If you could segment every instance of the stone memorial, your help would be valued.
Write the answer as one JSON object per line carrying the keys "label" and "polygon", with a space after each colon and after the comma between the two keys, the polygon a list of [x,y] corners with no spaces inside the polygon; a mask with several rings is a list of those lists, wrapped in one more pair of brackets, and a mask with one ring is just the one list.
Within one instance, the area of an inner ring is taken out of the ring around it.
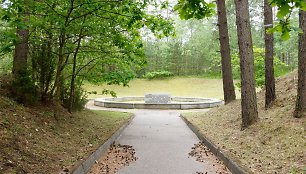
{"label": "stone memorial", "polygon": [[171,103],[171,95],[169,94],[146,94],[144,99],[146,104],[166,104]]}

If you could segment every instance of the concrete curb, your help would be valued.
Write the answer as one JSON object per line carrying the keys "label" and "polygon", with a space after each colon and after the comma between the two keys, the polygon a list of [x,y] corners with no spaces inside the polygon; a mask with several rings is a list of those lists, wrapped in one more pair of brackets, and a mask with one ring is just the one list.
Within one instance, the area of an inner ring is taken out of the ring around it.
{"label": "concrete curb", "polygon": [[221,151],[220,148],[219,148],[209,140],[200,132],[198,128],[193,125],[185,118],[181,114],[180,116],[187,125],[197,136],[211,151],[217,158],[221,160],[230,171],[234,174],[254,174],[249,169],[241,165],[242,164],[238,165],[239,161],[238,159],[234,161],[234,160],[231,159],[229,154],[225,154],[227,153]]}
{"label": "concrete curb", "polygon": [[71,173],[74,174],[86,174],[91,168],[95,163],[95,161],[99,160],[99,159],[103,153],[107,151],[111,144],[115,142],[115,141],[121,134],[124,130],[131,122],[134,118],[136,116],[132,115],[132,117],[120,128],[103,144],[94,152],[84,161],[73,168]]}
{"label": "concrete curb", "polygon": [[[135,97],[130,96],[130,97],[107,98],[102,98],[94,99],[94,104],[95,106],[99,106],[107,108],[112,108],[133,109],[161,109],[168,110],[166,109],[175,110],[182,110],[195,109],[199,109],[212,108],[223,104],[223,101],[221,100],[210,98],[205,98],[183,97],[171,97],[172,102],[173,101],[178,101],[175,103],[153,104],[149,103],[127,102],[128,101],[140,100],[144,101],[146,97]],[[188,102],[189,103],[184,103],[184,102]]]}

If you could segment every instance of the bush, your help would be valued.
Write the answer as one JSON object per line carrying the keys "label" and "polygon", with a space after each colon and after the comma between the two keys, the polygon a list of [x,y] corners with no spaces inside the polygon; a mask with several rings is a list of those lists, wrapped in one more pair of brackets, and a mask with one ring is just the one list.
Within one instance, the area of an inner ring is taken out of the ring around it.
{"label": "bush", "polygon": [[158,71],[154,72],[150,72],[146,73],[143,77],[147,79],[157,79],[169,77],[173,76],[173,73],[168,71]]}
{"label": "bush", "polygon": [[38,97],[39,97],[38,93],[38,89],[30,74],[31,74],[30,71],[26,70],[23,70],[16,73],[14,78],[12,82],[11,88],[13,96],[18,102],[26,104],[33,104],[38,101]]}
{"label": "bush", "polygon": [[[82,83],[77,79],[76,78],[75,87],[73,101],[71,111],[78,111],[82,110],[87,102],[87,96],[85,90],[82,89]],[[70,104],[70,83],[66,82],[61,90],[61,99],[65,108],[69,108]]]}
{"label": "bush", "polygon": [[[258,87],[262,87],[265,83],[265,66],[264,57],[265,53],[263,48],[258,48],[254,47],[253,49],[254,51],[254,64],[255,72],[256,86]],[[292,69],[278,59],[280,58],[274,57],[274,71],[275,77],[278,77],[287,73],[291,71],[290,70]],[[238,54],[234,54],[232,57],[233,79],[240,79],[240,63],[239,56]],[[235,85],[240,88],[241,86],[240,82]]]}
{"label": "bush", "polygon": [[13,58],[11,56],[13,55],[4,55],[4,56],[0,58],[0,75],[4,74],[8,74],[11,73],[13,63],[12,65],[12,62]]}

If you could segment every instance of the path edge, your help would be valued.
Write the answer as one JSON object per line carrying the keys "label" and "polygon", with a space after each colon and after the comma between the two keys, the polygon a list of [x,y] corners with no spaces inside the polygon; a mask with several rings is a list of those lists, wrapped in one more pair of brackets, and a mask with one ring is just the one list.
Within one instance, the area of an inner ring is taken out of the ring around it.
{"label": "path edge", "polygon": [[181,114],[179,115],[186,124],[196,135],[210,150],[219,160],[223,161],[224,165],[234,174],[251,174],[255,173],[251,171],[240,163],[238,160],[234,160],[229,157],[232,156],[227,153],[223,152],[214,144],[203,134],[200,131],[200,130],[189,121]]}
{"label": "path edge", "polygon": [[105,152],[106,152],[110,145],[114,143],[116,139],[120,136],[127,126],[131,123],[135,116],[134,114],[114,133],[106,142],[105,142],[94,152],[84,161],[78,164],[74,167],[73,166],[71,174],[84,174],[88,173],[91,168],[99,159],[103,154]]}

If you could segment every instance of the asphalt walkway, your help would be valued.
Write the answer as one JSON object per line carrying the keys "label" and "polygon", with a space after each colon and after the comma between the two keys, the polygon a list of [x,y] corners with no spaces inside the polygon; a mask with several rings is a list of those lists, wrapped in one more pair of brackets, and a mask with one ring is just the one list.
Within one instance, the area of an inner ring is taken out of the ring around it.
{"label": "asphalt walkway", "polygon": [[124,168],[119,171],[119,174],[190,174],[195,173],[198,171],[203,171],[203,165],[195,160],[194,158],[188,158],[188,154],[192,149],[193,145],[199,142],[198,138],[196,136],[179,117],[180,113],[177,111],[144,110],[143,110],[134,111],[135,117],[129,126],[124,131],[117,141],[117,143],[130,145],[134,147],[136,152],[137,161]]}
{"label": "asphalt walkway", "polygon": [[[133,110],[111,109],[117,111],[126,111],[133,112],[135,116],[130,125],[125,129],[116,142],[125,145],[132,145],[136,152],[135,156],[139,159],[119,171],[119,174],[194,174],[204,170],[203,164],[197,162],[195,158],[188,157],[188,153],[191,152],[192,148],[199,140],[196,135],[192,132],[180,117],[180,111],[174,110]],[[94,106],[90,103],[87,107],[91,109],[97,109],[110,110],[108,109]]]}

